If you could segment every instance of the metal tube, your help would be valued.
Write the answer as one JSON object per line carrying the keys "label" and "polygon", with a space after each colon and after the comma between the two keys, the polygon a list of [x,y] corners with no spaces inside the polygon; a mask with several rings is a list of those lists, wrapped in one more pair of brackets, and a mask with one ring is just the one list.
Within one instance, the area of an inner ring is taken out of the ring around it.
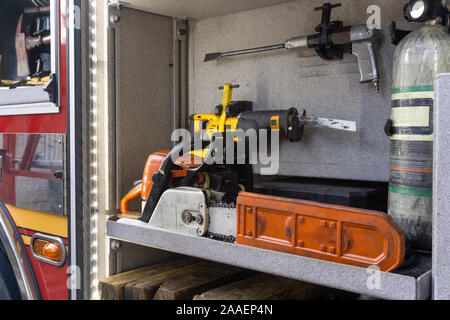
{"label": "metal tube", "polygon": [[289,50],[298,49],[303,49],[309,48],[308,43],[308,36],[300,36],[302,37],[298,37],[292,38],[286,41],[285,46],[285,48]]}
{"label": "metal tube", "polygon": [[242,55],[256,53],[269,51],[281,49],[285,49],[285,44],[277,44],[279,45],[275,45],[260,47],[248,49],[233,51],[221,53],[219,52],[206,54],[205,58],[205,62],[216,60],[226,57]]}
{"label": "metal tube", "polygon": [[285,44],[277,44],[279,45],[275,45],[260,47],[254,48],[241,50],[228,52],[222,54],[221,57],[226,57],[240,55],[255,53],[270,51],[274,50],[283,49],[285,48]]}

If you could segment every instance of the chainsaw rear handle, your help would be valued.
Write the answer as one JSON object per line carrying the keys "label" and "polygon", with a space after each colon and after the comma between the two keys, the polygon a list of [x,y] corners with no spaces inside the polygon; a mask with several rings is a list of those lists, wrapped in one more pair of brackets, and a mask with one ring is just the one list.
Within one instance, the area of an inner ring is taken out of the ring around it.
{"label": "chainsaw rear handle", "polygon": [[132,200],[141,196],[142,190],[142,183],[136,186],[131,190],[129,192],[121,201],[120,206],[120,210],[122,214],[134,213],[135,214],[140,214],[140,212],[136,212],[132,211],[129,210],[129,204]]}

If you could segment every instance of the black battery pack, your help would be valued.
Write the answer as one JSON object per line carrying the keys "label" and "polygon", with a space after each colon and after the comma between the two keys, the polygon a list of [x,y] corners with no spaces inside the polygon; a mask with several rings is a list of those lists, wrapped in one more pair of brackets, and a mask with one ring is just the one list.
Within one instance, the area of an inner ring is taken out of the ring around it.
{"label": "black battery pack", "polygon": [[312,201],[345,206],[387,212],[387,184],[381,183],[377,183],[334,180],[290,178],[265,181],[259,181],[254,184],[254,192],[264,194],[284,197]]}

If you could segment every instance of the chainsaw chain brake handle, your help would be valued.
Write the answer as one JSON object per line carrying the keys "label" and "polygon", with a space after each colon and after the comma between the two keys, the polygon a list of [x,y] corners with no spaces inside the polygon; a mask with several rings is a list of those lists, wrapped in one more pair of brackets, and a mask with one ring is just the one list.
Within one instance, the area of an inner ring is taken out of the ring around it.
{"label": "chainsaw chain brake handle", "polygon": [[[188,141],[184,141],[175,146],[167,155],[164,159],[158,171],[155,172],[152,176],[152,185],[142,215],[139,219],[140,220],[148,223],[162,195],[170,186],[173,177],[173,171],[180,167],[174,162],[180,158],[182,152],[187,150],[192,151],[196,145],[193,140]],[[209,150],[202,162],[199,166],[187,168],[186,176],[182,180],[182,185],[187,185],[194,179],[196,175],[204,170],[208,163],[213,162],[212,158],[214,157],[217,149],[215,146],[214,142],[219,133],[215,133],[212,137],[210,142],[205,145],[209,148]],[[203,143],[201,147],[205,147]]]}
{"label": "chainsaw chain brake handle", "polygon": [[188,143],[190,148],[192,142],[191,141],[187,142],[182,142],[175,146],[165,158],[159,170],[153,174],[152,179],[152,185],[142,216],[138,219],[148,223],[159,200],[164,192],[168,189],[170,182],[172,178],[172,171],[176,166],[172,160],[175,155],[179,155],[186,148]]}

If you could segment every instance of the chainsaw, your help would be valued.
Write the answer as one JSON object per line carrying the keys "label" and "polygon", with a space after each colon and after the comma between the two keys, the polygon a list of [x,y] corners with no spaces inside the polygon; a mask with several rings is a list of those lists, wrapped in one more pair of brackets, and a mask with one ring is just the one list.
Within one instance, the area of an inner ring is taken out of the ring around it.
{"label": "chainsaw", "polygon": [[[160,151],[149,156],[144,170],[143,179],[122,199],[120,219],[137,219],[136,223],[152,228],[157,228],[180,234],[252,246],[306,256],[341,263],[365,267],[376,264],[384,271],[390,271],[402,264],[404,257],[404,238],[401,231],[386,213],[252,193],[253,189],[253,168],[249,162],[227,164],[210,162],[218,148],[224,148],[217,143],[231,133],[235,144],[242,142],[233,134],[240,130],[267,130],[272,133],[276,132],[291,142],[302,141],[305,126],[310,126],[356,132],[356,123],[349,121],[310,117],[294,108],[268,111],[253,111],[252,103],[247,101],[232,102],[232,90],[240,86],[227,84],[222,87],[223,93],[222,104],[216,107],[216,113],[192,115],[190,129],[195,138],[182,142],[170,150]],[[132,212],[128,209],[130,200],[142,197],[142,212]],[[200,144],[200,149],[194,149]]]}

